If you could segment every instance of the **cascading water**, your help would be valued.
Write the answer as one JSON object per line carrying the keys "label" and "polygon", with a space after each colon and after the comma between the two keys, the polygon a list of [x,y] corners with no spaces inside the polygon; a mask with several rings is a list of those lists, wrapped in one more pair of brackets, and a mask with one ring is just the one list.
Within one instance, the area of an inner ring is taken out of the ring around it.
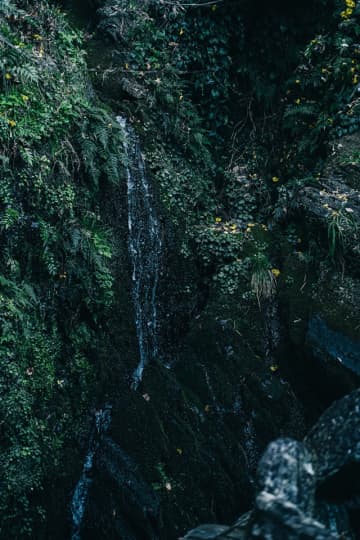
{"label": "cascading water", "polygon": [[71,504],[71,508],[73,528],[71,540],[80,540],[81,528],[86,508],[88,494],[92,481],[91,475],[95,456],[99,446],[99,442],[101,438],[107,431],[111,422],[111,406],[107,405],[95,412],[94,425],[90,437],[88,447],[88,451],[85,458],[81,476],[75,488]]}
{"label": "cascading water", "polygon": [[128,215],[129,250],[132,266],[132,291],[135,314],[135,320],[139,349],[140,360],[133,374],[133,387],[136,388],[141,381],[145,366],[152,360],[156,359],[159,353],[158,339],[157,290],[159,278],[161,250],[162,245],[159,222],[156,213],[152,194],[146,173],[144,161],[137,136],[124,118],[118,115],[117,120],[124,132],[124,148],[127,161],[126,165],[127,183]]}

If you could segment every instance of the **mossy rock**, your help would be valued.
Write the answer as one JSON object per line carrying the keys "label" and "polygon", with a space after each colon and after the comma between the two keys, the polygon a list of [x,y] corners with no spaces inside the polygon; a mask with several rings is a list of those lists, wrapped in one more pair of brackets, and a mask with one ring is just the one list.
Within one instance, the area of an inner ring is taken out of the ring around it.
{"label": "mossy rock", "polygon": [[356,133],[351,135],[343,137],[340,139],[333,142],[333,151],[325,164],[324,175],[330,177],[339,177],[350,187],[356,190],[360,190],[360,133]]}

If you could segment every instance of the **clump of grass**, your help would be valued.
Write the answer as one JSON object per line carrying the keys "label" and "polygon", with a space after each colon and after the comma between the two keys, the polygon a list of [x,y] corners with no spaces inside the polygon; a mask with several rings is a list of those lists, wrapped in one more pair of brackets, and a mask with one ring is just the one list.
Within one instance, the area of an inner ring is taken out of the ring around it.
{"label": "clump of grass", "polygon": [[266,256],[262,253],[258,253],[254,258],[254,267],[251,279],[251,289],[255,292],[260,310],[261,308],[261,302],[262,300],[271,298],[274,294],[276,289],[276,278],[271,268],[271,266]]}
{"label": "clump of grass", "polygon": [[330,257],[333,261],[337,257],[342,258],[346,245],[347,238],[357,231],[358,226],[350,210],[346,208],[338,211],[332,211],[328,220],[328,230],[329,252]]}

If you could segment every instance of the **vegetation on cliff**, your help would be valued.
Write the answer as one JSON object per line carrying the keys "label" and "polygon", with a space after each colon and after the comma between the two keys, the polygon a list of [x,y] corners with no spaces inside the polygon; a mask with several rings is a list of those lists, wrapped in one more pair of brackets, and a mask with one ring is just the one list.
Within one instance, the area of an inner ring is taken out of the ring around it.
{"label": "vegetation on cliff", "polygon": [[[256,393],[266,383],[266,398],[283,394],[274,357],[262,353],[262,323],[277,292],[289,325],[289,341],[303,347],[309,310],[322,309],[334,326],[336,316],[328,298],[328,283],[346,282],[347,305],[341,307],[340,329],[356,338],[356,314],[351,313],[359,292],[358,255],[359,221],[354,201],[359,188],[357,135],[360,125],[360,4],[352,0],[310,0],[298,6],[277,0],[258,7],[249,2],[218,1],[188,5],[184,2],[113,0],[80,3],[24,0],[2,0],[0,7],[0,342],[1,359],[0,372],[0,538],[47,538],[46,523],[57,511],[64,520],[81,458],[73,448],[84,448],[91,408],[121,380],[124,387],[136,362],[131,340],[135,329],[128,303],[129,266],[126,257],[125,161],[121,128],[115,118],[120,113],[128,117],[138,132],[157,199],[166,247],[161,297],[172,300],[163,308],[163,329],[169,357],[186,334],[190,340],[177,357],[196,363],[207,345],[204,327],[214,336],[214,351],[219,342],[247,356],[241,366],[247,401],[264,414],[254,424],[269,438],[291,421],[276,403],[274,420]],[[236,379],[236,368],[217,368],[215,359],[210,369],[223,396],[232,395],[226,377]],[[117,346],[129,362],[126,374],[110,365],[111,354]],[[338,185],[324,202],[318,203],[323,184],[336,169]],[[209,413],[208,397],[194,375],[189,395],[200,394],[205,413]],[[188,527],[192,519],[190,502],[181,514]],[[342,157],[340,138],[350,150]],[[112,212],[108,212],[115,192],[118,198]],[[174,387],[164,382],[164,397]],[[205,519],[208,507],[195,510]],[[46,500],[50,490],[55,490],[54,501]],[[155,465],[164,481],[163,465]],[[159,447],[168,447],[165,433]],[[105,380],[115,368],[114,381]],[[255,369],[250,363],[265,358]],[[123,321],[113,324],[119,311]],[[313,214],[316,204],[323,210]]]}
{"label": "vegetation on cliff", "polygon": [[1,221],[1,297],[1,456],[0,460],[2,483],[0,499],[1,531],[13,538],[26,538],[44,517],[41,501],[45,479],[62,476],[64,448],[70,447],[87,413],[96,373],[95,361],[104,340],[104,323],[113,298],[111,265],[112,241],[105,219],[101,214],[101,201],[108,184],[119,182],[121,138],[115,118],[96,102],[86,68],[80,32],[72,29],[59,9],[45,2],[2,2],[0,9],[1,88],[0,101]]}

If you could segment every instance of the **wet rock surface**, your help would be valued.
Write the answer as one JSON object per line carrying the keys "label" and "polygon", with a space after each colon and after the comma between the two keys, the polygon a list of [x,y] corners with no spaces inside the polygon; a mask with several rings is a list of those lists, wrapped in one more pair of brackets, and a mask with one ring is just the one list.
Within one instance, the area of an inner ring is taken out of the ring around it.
{"label": "wet rock surface", "polygon": [[317,461],[316,468],[318,482],[322,482],[335,474],[348,465],[356,463],[360,463],[360,390],[357,390],[331,406],[321,417],[319,421],[305,438],[305,443],[315,456]]}
{"label": "wet rock surface", "polygon": [[[139,538],[139,536],[154,539],[158,537],[159,517],[159,500],[151,486],[145,482],[138,467],[130,457],[109,437],[105,437],[98,455],[96,464],[98,472],[104,482],[114,486],[117,494],[117,501],[109,501],[108,513],[112,514],[115,531],[119,532],[126,525],[128,538]],[[95,522],[92,526],[95,530]]]}
{"label": "wet rock surface", "polygon": [[314,355],[325,362],[330,361],[334,363],[339,363],[360,376],[360,341],[353,340],[340,332],[332,330],[320,316],[315,316],[310,319],[306,338],[308,345],[312,348]]}
{"label": "wet rock surface", "polygon": [[312,538],[317,540],[354,539],[358,533],[358,521],[353,519],[349,510],[360,509],[357,492],[349,499],[349,493],[338,493],[338,501],[330,503],[325,499],[331,490],[327,493],[326,482],[333,480],[336,475],[343,480],[343,488],[349,482],[348,471],[351,466],[353,474],[350,482],[353,492],[359,489],[356,475],[360,461],[360,390],[357,390],[331,406],[321,417],[302,443],[289,439],[278,439],[270,444],[259,463],[257,479],[258,492],[252,513],[247,515],[233,526],[227,528],[209,525],[200,527],[190,532],[185,538],[189,540],[204,539],[240,539],[261,538],[271,540]]}

